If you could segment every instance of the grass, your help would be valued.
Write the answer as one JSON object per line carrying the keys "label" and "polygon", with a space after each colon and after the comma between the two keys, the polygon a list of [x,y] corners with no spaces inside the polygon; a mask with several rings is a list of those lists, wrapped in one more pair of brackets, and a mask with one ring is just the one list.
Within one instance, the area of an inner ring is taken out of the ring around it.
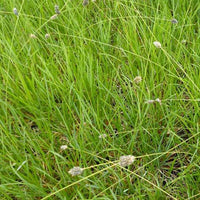
{"label": "grass", "polygon": [[[199,30],[200,14],[200,6],[197,0],[165,1],[161,0],[147,1],[135,0],[95,1],[84,7],[81,1],[40,1],[26,0],[14,1],[8,0],[0,3],[0,65],[0,193],[0,199],[61,199],[65,200],[90,199],[200,199],[200,155],[199,136],[200,114],[199,110],[200,72],[199,68],[200,36]],[[134,155],[136,159],[134,163],[127,167],[123,167],[118,164],[119,158],[124,155]],[[80,176],[72,176],[67,172],[76,165],[85,169]],[[55,14],[54,5],[59,4],[60,13],[56,19],[50,19]],[[163,48],[157,48],[153,45],[153,41],[159,41]],[[161,99],[161,105],[157,102],[148,105],[148,100],[152,100]],[[142,80],[139,84],[133,80],[136,76],[141,76]],[[19,17],[13,13],[14,6],[18,9]],[[170,22],[174,18],[178,20],[177,25]],[[61,149],[61,145],[67,145],[67,149]],[[31,38],[29,34],[34,34],[37,38]],[[45,38],[45,34],[50,34],[50,38]]]}

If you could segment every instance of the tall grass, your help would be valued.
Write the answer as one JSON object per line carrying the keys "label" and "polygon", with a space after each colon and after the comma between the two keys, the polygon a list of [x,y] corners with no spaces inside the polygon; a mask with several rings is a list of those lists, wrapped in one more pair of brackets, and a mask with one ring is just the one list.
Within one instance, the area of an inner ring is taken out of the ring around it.
{"label": "tall grass", "polygon": [[[196,0],[167,1],[159,0],[150,1],[130,0],[89,1],[89,4],[84,6],[82,1],[41,1],[25,0],[15,1],[7,0],[0,3],[0,112],[0,199],[7,199],[110,199],[200,199],[200,182],[199,127],[200,119],[199,104],[200,76],[199,65],[200,39],[199,35],[200,5]],[[126,155],[135,155],[135,162],[128,166],[122,166],[119,162],[120,157]],[[85,170],[78,176],[72,176],[67,172],[75,166]],[[162,48],[156,48],[154,41],[160,42]],[[59,6],[59,13],[55,9],[55,5]],[[172,19],[176,19],[178,23],[173,23]],[[15,7],[18,13],[12,12]],[[139,81],[135,81],[137,77],[141,77]]]}

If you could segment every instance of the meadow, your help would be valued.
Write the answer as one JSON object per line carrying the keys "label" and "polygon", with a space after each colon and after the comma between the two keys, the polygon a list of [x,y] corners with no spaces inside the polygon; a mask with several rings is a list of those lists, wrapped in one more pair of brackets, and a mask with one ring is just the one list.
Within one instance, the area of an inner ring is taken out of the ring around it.
{"label": "meadow", "polygon": [[200,4],[199,0],[86,0],[82,1],[72,0],[43,1],[39,0],[9,0],[0,2],[0,139],[0,200],[31,200],[35,199],[70,200],[88,199],[99,200],[126,200],[130,199],[143,200],[172,200],[200,199],[200,147],[199,142],[200,106]]}

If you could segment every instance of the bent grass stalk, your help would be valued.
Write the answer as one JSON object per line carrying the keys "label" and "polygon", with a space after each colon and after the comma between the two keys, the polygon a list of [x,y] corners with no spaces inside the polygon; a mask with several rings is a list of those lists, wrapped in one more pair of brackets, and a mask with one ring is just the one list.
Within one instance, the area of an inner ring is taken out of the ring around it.
{"label": "bent grass stalk", "polygon": [[49,198],[49,197],[53,196],[62,191],[68,189],[68,188],[77,184],[83,181],[88,179],[89,178],[94,176],[104,171],[113,167],[117,165],[118,164],[113,164],[115,165],[112,165],[103,169],[92,174],[87,176],[88,177],[85,177],[71,184],[56,191],[52,193],[51,193],[45,197],[40,200],[44,200]]}

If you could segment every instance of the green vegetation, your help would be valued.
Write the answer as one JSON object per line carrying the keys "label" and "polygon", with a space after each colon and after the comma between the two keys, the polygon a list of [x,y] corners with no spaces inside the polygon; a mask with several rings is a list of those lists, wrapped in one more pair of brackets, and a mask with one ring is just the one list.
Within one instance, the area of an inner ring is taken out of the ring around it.
{"label": "green vegetation", "polygon": [[[200,199],[200,147],[199,142],[200,108],[200,71],[199,67],[200,57],[200,7],[199,0],[155,0],[151,1],[139,0],[98,0],[83,3],[75,0],[57,1],[24,0],[14,1],[9,0],[0,2],[0,135],[0,199],[7,200],[20,199],[60,199],[64,200],[87,199],[100,199],[104,200],[113,199],[160,199]],[[119,163],[120,156],[131,155],[135,156],[135,161],[128,166]],[[155,47],[155,41],[161,42],[162,48]],[[68,171],[74,167],[81,172]],[[75,173],[81,173],[77,176],[71,176]]]}

